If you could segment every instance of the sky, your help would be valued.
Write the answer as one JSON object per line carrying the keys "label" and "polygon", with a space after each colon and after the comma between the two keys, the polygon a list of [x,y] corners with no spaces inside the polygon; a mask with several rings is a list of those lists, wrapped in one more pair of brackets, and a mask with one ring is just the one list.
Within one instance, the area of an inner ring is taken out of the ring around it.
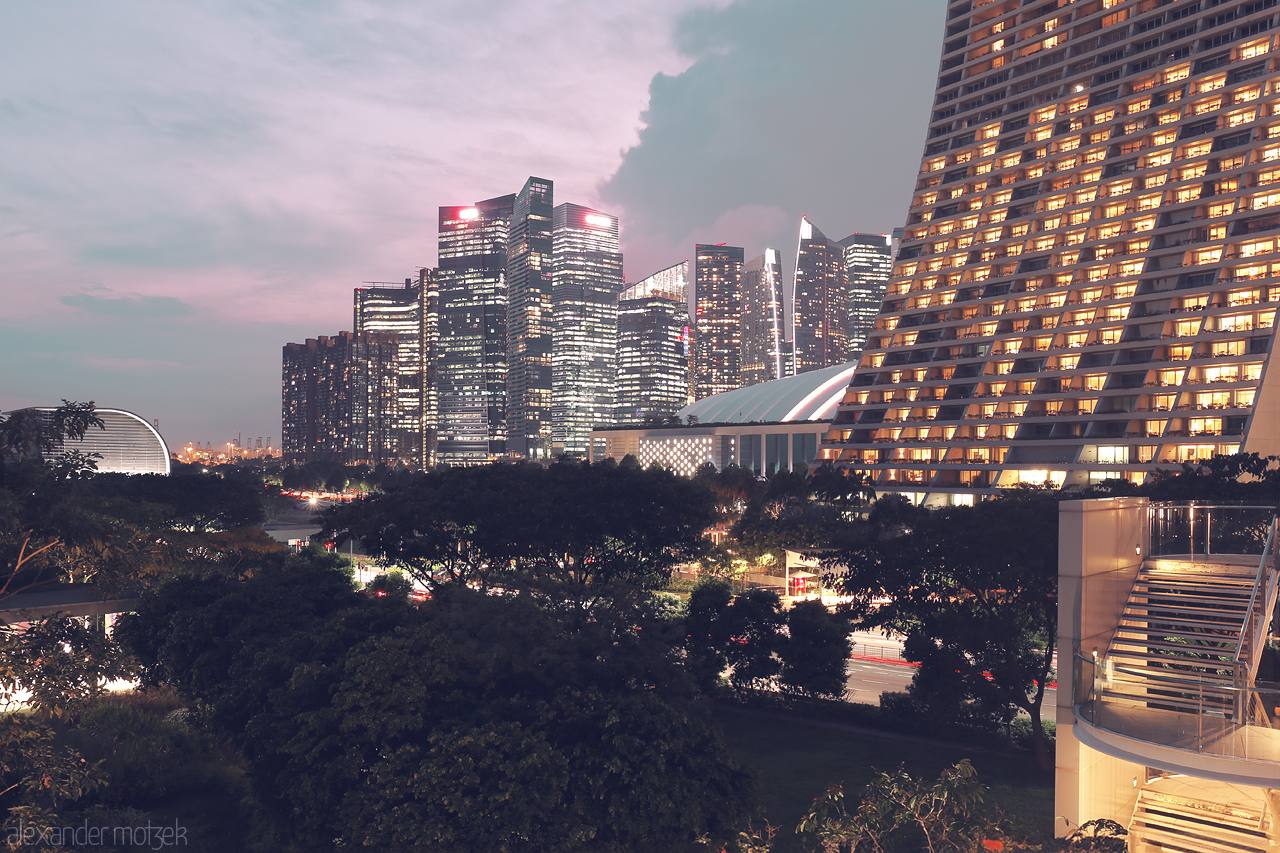
{"label": "sky", "polygon": [[554,180],[556,201],[586,204],[620,216],[625,275],[632,281],[691,256],[696,242],[742,245],[748,258],[777,247],[791,275],[800,216],[837,240],[855,231],[883,233],[903,224],[924,141],[941,43],[946,0],[475,0],[466,4],[439,0],[63,0],[57,3],[0,3],[0,410],[84,399],[156,419],[169,445],[263,438],[279,446],[281,346],[352,327],[352,289],[365,281],[400,281],[435,263],[437,208],[516,192],[530,174]]}

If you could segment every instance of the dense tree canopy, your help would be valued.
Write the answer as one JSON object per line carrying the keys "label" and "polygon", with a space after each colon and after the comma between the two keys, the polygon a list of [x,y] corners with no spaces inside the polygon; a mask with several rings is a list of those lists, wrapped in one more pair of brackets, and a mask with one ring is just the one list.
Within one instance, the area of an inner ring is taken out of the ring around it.
{"label": "dense tree canopy", "polygon": [[649,639],[641,613],[580,620],[553,611],[529,596],[490,596],[459,585],[440,585],[433,599],[415,609],[400,598],[360,597],[333,568],[293,561],[288,568],[260,573],[250,580],[180,578],[146,599],[121,631],[155,679],[166,679],[209,706],[216,725],[243,748],[256,789],[303,848],[346,844],[394,850],[486,851],[693,850],[700,835],[723,843],[752,814],[751,780],[729,760],[665,644]]}
{"label": "dense tree canopy", "polygon": [[992,711],[1009,706],[1025,711],[1031,719],[1041,764],[1051,761],[1039,718],[1045,689],[1051,678],[1057,623],[1056,601],[1058,498],[1052,493],[1026,491],[973,505],[926,511],[899,500],[880,500],[871,511],[867,534],[824,564],[844,593],[852,597],[850,612],[866,626],[887,628],[905,636],[905,655],[921,664],[912,687],[919,698],[957,713],[966,699]]}
{"label": "dense tree canopy", "polygon": [[554,588],[571,597],[608,595],[622,589],[650,588],[666,583],[674,565],[697,556],[705,546],[702,534],[712,519],[711,498],[705,489],[662,470],[563,462],[544,467],[531,464],[508,464],[427,472],[382,494],[324,512],[325,536],[359,538],[370,552],[386,555],[432,587],[461,580],[486,586]]}

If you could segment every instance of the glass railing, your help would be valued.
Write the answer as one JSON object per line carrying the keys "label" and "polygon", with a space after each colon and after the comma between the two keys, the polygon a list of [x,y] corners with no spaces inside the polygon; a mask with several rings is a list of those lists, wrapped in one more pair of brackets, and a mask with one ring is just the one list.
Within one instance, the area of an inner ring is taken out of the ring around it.
{"label": "glass railing", "polygon": [[1148,555],[1153,557],[1231,555],[1261,556],[1265,548],[1272,522],[1276,514],[1275,507],[1180,504],[1150,504],[1149,511]]}
{"label": "glass railing", "polygon": [[1240,687],[1231,684],[1231,672],[1224,672],[1218,678],[1177,671],[1175,663],[1143,670],[1113,666],[1106,658],[1094,659],[1076,653],[1074,706],[1078,717],[1096,728],[1131,738],[1199,754],[1280,763],[1280,729],[1275,728],[1280,708],[1280,683]]}

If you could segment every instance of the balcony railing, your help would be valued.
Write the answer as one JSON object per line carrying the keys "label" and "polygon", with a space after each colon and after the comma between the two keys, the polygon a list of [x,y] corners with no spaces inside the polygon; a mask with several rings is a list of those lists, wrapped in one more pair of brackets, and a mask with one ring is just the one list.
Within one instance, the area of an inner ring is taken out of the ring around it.
{"label": "balcony railing", "polygon": [[1181,556],[1187,557],[1221,555],[1263,556],[1276,512],[1275,507],[1206,505],[1193,504],[1152,504],[1149,511],[1148,546],[1146,553],[1152,557]]}
{"label": "balcony railing", "polygon": [[1075,655],[1076,715],[1096,728],[1141,741],[1206,755],[1280,763],[1280,731],[1277,727],[1277,714],[1280,710],[1280,683],[1239,687],[1203,677],[1164,675],[1112,666],[1106,658],[1093,659],[1079,654]]}

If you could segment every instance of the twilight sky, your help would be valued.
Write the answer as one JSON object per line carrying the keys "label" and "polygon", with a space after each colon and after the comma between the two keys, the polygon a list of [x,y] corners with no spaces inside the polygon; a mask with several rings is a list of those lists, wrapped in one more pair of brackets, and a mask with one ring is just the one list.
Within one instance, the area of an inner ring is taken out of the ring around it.
{"label": "twilight sky", "polygon": [[620,216],[627,279],[634,280],[691,255],[694,242],[729,242],[756,256],[768,245],[780,249],[789,276],[802,214],[834,239],[855,231],[884,232],[902,224],[921,153],[940,47],[945,0],[471,0],[202,0],[67,0],[0,4],[0,409],[88,398],[157,419],[169,445],[263,436],[280,442],[280,346],[351,327],[351,289],[362,281],[398,281],[435,262],[436,208],[516,191],[530,174],[554,180],[556,200],[592,205]]}

